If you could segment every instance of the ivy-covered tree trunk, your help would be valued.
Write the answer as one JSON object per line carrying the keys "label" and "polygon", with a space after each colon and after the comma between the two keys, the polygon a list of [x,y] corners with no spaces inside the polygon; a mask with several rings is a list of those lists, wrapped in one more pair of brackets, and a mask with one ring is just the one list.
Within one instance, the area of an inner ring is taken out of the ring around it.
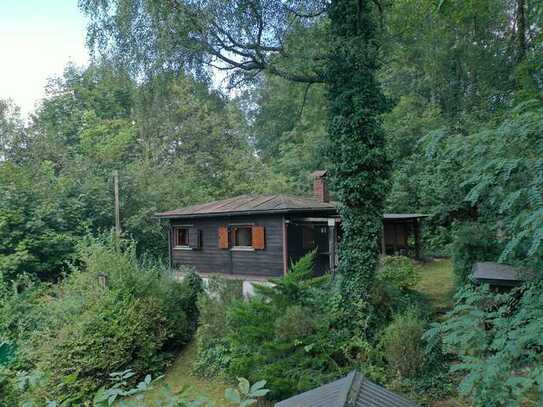
{"label": "ivy-covered tree trunk", "polygon": [[375,76],[378,65],[377,58],[376,29],[369,2],[365,0],[332,0],[330,12],[332,43],[332,54],[328,68],[329,97],[329,111],[330,115],[329,134],[331,141],[330,157],[332,162],[331,175],[341,208],[343,235],[341,243],[339,271],[343,278],[342,295],[348,304],[364,302],[368,298],[378,261],[386,181],[389,169],[384,147],[384,136],[379,115],[386,110],[386,102]]}

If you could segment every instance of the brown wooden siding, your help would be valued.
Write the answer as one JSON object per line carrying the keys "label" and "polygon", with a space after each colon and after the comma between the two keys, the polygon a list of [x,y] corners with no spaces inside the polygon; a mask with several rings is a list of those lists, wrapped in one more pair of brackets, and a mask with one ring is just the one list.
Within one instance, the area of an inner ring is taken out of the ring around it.
{"label": "brown wooden siding", "polygon": [[[201,246],[200,250],[171,249],[172,268],[176,268],[182,265],[194,266],[198,272],[207,274],[218,273],[245,276],[275,277],[283,275],[282,234],[282,218],[278,216],[240,216],[225,218],[221,217],[213,218],[185,219],[177,221],[172,218],[171,223],[172,227],[178,224],[190,224],[195,229],[201,230]],[[264,227],[265,245],[264,250],[242,251],[219,248],[219,227],[227,225],[241,223],[252,224]]]}

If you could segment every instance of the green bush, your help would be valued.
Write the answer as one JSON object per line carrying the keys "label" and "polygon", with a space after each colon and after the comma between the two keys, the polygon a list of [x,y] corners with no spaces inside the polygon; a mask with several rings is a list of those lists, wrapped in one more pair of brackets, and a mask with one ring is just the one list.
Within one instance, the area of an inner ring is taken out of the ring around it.
{"label": "green bush", "polygon": [[[274,285],[256,286],[255,296],[245,300],[233,295],[223,282],[211,290],[199,300],[201,315],[200,326],[197,333],[198,349],[196,368],[198,373],[210,376],[219,374],[226,378],[237,377],[246,377],[251,381],[266,380],[269,384],[271,398],[275,400],[283,399],[331,381],[354,369],[360,369],[367,377],[384,384],[391,378],[382,351],[378,345],[379,333],[390,321],[393,315],[419,302],[409,289],[402,290],[383,280],[376,284],[371,303],[361,303],[357,309],[346,310],[341,305],[341,276],[332,282],[330,276],[315,278],[311,277],[314,254],[312,252],[293,265],[286,276],[272,281]],[[347,318],[356,319],[357,330],[351,330],[352,324],[343,324]],[[420,344],[421,328],[418,339]]]}
{"label": "green bush", "polygon": [[333,308],[337,284],[331,287],[327,279],[311,279],[312,263],[314,254],[310,253],[292,266],[288,274],[284,278],[273,280],[274,286],[257,286],[256,296],[248,300],[233,302],[227,311],[227,323],[226,338],[230,348],[230,362],[226,370],[227,376],[234,377],[239,376],[246,377],[252,381],[267,380],[271,391],[270,395],[274,400],[282,399],[328,382],[349,371],[355,358],[359,357],[359,348],[350,347],[351,332],[338,326],[339,319]]}
{"label": "green bush", "polygon": [[[108,382],[110,373],[131,368],[136,374],[133,380],[139,380],[144,373],[157,373],[162,371],[175,351],[190,340],[196,326],[197,310],[195,304],[197,295],[201,290],[201,283],[197,277],[189,276],[180,283],[174,280],[160,265],[150,261],[140,262],[136,258],[133,244],[104,239],[99,240],[87,239],[80,247],[81,269],[74,269],[68,277],[42,297],[40,309],[44,314],[39,328],[27,337],[19,337],[21,364],[32,370],[43,373],[43,385],[34,387],[33,396],[38,402],[48,398],[66,400],[85,400],[98,388]],[[105,277],[106,285],[99,284],[98,276]]]}
{"label": "green bush", "polygon": [[378,276],[381,279],[386,281],[390,284],[402,290],[413,289],[420,279],[420,274],[418,270],[414,265],[410,258],[402,256],[385,256],[381,258]]}
{"label": "green bush", "polygon": [[496,261],[500,254],[501,250],[495,237],[495,233],[488,225],[477,223],[470,223],[459,226],[456,230],[453,245],[453,267],[458,286],[466,283],[471,272],[474,263],[480,261]]}
{"label": "green bush", "polygon": [[201,295],[198,301],[198,306],[201,317],[196,336],[197,346],[197,357],[193,367],[195,372],[202,376],[209,377],[218,376],[225,372],[231,360],[230,353],[230,347],[225,335],[227,328],[227,322],[226,318],[227,310],[233,302],[241,300],[242,296],[242,288],[240,280],[231,280],[219,277],[214,277],[209,280],[206,292]]}
{"label": "green bush", "polygon": [[381,339],[381,343],[384,350],[384,356],[391,368],[405,378],[411,378],[419,376],[423,371],[425,363],[425,351],[422,339],[425,328],[425,322],[420,319],[413,311],[397,316],[389,326],[385,329]]}

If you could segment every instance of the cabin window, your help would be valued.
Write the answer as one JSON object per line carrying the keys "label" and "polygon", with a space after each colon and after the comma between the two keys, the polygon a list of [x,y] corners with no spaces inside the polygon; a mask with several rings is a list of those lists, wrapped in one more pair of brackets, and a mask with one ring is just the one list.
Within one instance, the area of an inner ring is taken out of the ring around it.
{"label": "cabin window", "polygon": [[185,227],[178,227],[174,229],[174,246],[177,247],[187,248],[190,247],[189,238],[189,228]]}
{"label": "cabin window", "polygon": [[233,246],[236,247],[247,248],[252,247],[253,243],[252,230],[252,226],[237,226],[232,228],[232,236]]}
{"label": "cabin window", "polygon": [[313,226],[303,226],[302,229],[302,236],[303,248],[306,249],[313,249],[315,246],[315,231]]}

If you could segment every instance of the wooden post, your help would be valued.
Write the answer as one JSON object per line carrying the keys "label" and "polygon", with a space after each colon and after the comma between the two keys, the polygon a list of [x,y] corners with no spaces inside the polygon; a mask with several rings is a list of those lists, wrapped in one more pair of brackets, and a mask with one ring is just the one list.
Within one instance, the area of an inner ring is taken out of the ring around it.
{"label": "wooden post", "polygon": [[288,233],[287,229],[288,225],[287,221],[284,216],[282,219],[282,237],[283,243],[282,247],[283,261],[283,272],[285,276],[288,272]]}
{"label": "wooden post", "polygon": [[416,218],[414,222],[415,242],[415,257],[416,259],[420,259],[420,219]]}
{"label": "wooden post", "polygon": [[100,273],[97,275],[98,279],[98,283],[102,289],[107,287],[107,275],[103,273]]}
{"label": "wooden post", "polygon": [[385,232],[385,223],[383,219],[383,224],[381,240],[381,254],[382,256],[386,256],[386,249]]}
{"label": "wooden post", "polygon": [[120,237],[122,232],[121,228],[120,217],[120,210],[119,189],[119,185],[118,172],[116,169],[113,174],[114,182],[114,188],[115,210],[115,229],[118,237]]}
{"label": "wooden post", "polygon": [[172,243],[173,237],[173,229],[171,225],[171,223],[168,219],[168,264],[169,270],[173,275],[173,263],[172,259],[173,255],[173,241]]}
{"label": "wooden post", "polygon": [[329,251],[329,267],[333,279],[335,276],[335,267],[336,245],[336,230],[335,219],[328,219],[328,229]]}

